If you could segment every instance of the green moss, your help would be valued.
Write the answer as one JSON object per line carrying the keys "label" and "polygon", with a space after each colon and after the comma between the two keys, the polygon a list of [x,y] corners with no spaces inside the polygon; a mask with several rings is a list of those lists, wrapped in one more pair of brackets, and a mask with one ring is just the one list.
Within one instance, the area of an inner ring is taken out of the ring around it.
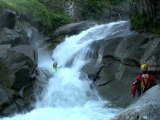
{"label": "green moss", "polygon": [[[41,3],[37,0],[0,0],[0,8],[4,9],[7,8],[15,10],[18,14],[22,14],[28,16],[30,19],[30,21],[40,21],[44,24],[43,25],[47,26],[49,31],[52,29],[55,29],[55,27],[58,27],[69,22],[70,22],[71,19],[67,16],[64,14],[59,14],[59,15],[49,12],[47,8]],[[63,19],[65,20],[62,20]]]}
{"label": "green moss", "polygon": [[67,23],[69,23],[73,20],[71,18],[63,14],[58,14],[50,13],[51,23],[52,27],[56,28]]}
{"label": "green moss", "polygon": [[47,16],[48,18],[48,13],[47,8],[40,3],[36,0],[1,0],[0,3],[0,4],[3,8],[7,8],[15,10],[17,13],[27,15],[29,16],[34,20],[38,19],[44,22],[43,23],[47,22],[45,23],[48,23],[49,22]]}

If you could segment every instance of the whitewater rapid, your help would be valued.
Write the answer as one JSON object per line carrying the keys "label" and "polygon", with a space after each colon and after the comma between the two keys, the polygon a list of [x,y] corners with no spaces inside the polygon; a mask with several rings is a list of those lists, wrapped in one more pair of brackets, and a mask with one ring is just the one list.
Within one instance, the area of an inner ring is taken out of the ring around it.
{"label": "whitewater rapid", "polygon": [[[46,57],[46,59],[44,54],[43,56],[43,61],[39,62],[39,67],[43,67],[52,73],[53,75],[48,81],[48,85],[41,95],[41,100],[37,101],[34,109],[28,113],[18,114],[12,117],[0,118],[3,120],[76,120],[108,120],[117,114],[121,109],[119,108],[113,108],[109,107],[109,102],[101,98],[97,92],[92,81],[84,74],[82,78],[82,67],[88,63],[88,59],[86,59],[88,54],[91,50],[89,45],[95,41],[101,40],[107,37],[109,39],[121,36],[125,36],[129,30],[128,26],[126,21],[121,21],[119,22],[115,22],[103,25],[97,25],[87,30],[81,32],[80,34],[64,38],[66,39],[54,49],[52,56]],[[57,72],[53,74],[52,65],[55,61],[61,66]],[[100,63],[102,55],[100,55],[96,62]],[[101,54],[103,53],[98,53]]]}

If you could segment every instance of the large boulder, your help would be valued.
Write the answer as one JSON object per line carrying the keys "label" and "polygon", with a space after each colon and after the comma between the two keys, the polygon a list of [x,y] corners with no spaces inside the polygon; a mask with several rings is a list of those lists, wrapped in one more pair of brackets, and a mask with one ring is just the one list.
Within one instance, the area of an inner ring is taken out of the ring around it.
{"label": "large boulder", "polygon": [[35,28],[31,26],[27,23],[26,22],[22,22],[18,24],[15,29],[11,29],[4,27],[6,28],[1,29],[0,34],[0,44],[6,45],[4,44],[10,44],[11,46],[22,45],[27,45],[25,44],[29,45],[34,41],[40,40],[38,38],[34,39],[36,38],[32,39],[32,36],[36,36],[38,34],[36,34],[38,30]]}
{"label": "large boulder", "polygon": [[[34,81],[35,72],[37,65],[37,53],[35,49],[32,46],[28,45],[18,45],[20,46],[11,47],[5,46],[7,47],[2,46],[0,50],[0,74],[1,78],[0,81],[1,97],[5,97],[1,99],[0,100],[2,102],[0,105],[1,111],[1,115],[10,115],[17,112],[21,112],[25,110],[25,109],[28,110],[28,107],[26,107],[27,103],[32,101],[33,96],[35,88],[34,87]],[[30,91],[29,94],[27,89],[31,90]]]}
{"label": "large boulder", "polygon": [[62,35],[72,35],[77,34],[82,31],[87,29],[94,25],[95,25],[95,23],[87,21],[83,21],[78,23],[73,23],[66,25],[63,26],[57,29],[52,35],[52,37],[56,37]]}
{"label": "large boulder", "polygon": [[[1,75],[0,84],[0,117],[12,115],[16,113],[22,112],[29,111],[33,109],[33,105],[36,100],[37,96],[35,96],[41,93],[43,89],[46,84],[46,80],[48,80],[51,75],[48,71],[43,70],[39,70],[37,67],[38,63],[38,50],[36,49],[40,48],[44,53],[44,47],[46,47],[45,42],[48,38],[41,32],[36,28],[32,26],[28,23],[24,21],[23,20],[19,21],[20,19],[16,15],[14,11],[7,10],[1,14],[0,17],[1,21],[0,26],[0,77]],[[46,76],[45,78],[43,77]],[[16,20],[17,17],[17,21]]]}
{"label": "large boulder", "polygon": [[53,47],[52,48],[56,46],[58,44],[63,41],[66,35],[68,36],[69,35],[74,35],[80,33],[80,32],[89,28],[90,28],[90,27],[95,25],[95,23],[90,21],[84,21],[76,23],[71,23],[63,26],[59,28],[56,30],[55,31],[51,36],[51,39],[49,39],[49,46]]}
{"label": "large boulder", "polygon": [[13,29],[16,23],[16,12],[11,10],[5,10],[0,16],[0,21],[1,19],[0,26],[0,30],[5,27],[12,29]]}
{"label": "large boulder", "polygon": [[[89,78],[93,80],[94,81],[100,77],[103,77],[100,75],[101,71],[102,70],[103,70],[105,66],[106,65],[102,63],[101,65],[100,61],[101,63],[100,59],[102,58],[100,58],[103,53],[103,58],[104,60],[107,56],[108,58],[112,56],[113,56],[114,50],[115,50],[117,45],[121,42],[123,38],[119,37],[117,38],[107,40],[107,38],[103,40],[101,40],[94,42],[90,45],[90,52],[88,53],[88,59],[87,57],[85,58],[90,60],[89,61],[85,66],[84,66],[82,70],[83,70],[83,72],[88,74]],[[109,76],[110,75],[106,75],[105,77]]]}
{"label": "large boulder", "polygon": [[148,63],[149,65],[149,69],[155,76],[158,81],[159,77],[159,65],[160,67],[159,60],[159,52],[160,48],[158,47],[160,43],[160,39],[157,37],[152,37],[149,35],[142,34],[138,35],[139,34],[133,34],[135,35],[130,35],[122,38],[116,39],[111,40],[108,44],[102,44],[105,45],[105,46],[103,54],[103,58],[102,63],[103,63],[103,67],[99,73],[99,79],[97,79],[95,83],[99,86],[98,90],[100,94],[103,98],[111,101],[115,104],[119,106],[125,107],[129,105],[132,100],[131,91],[131,86],[134,80],[134,79],[140,72],[139,66],[143,63]]}
{"label": "large boulder", "polygon": [[34,71],[37,65],[37,55],[35,51],[31,46],[27,45],[21,45],[8,49],[1,49],[0,54],[1,72],[1,84],[4,84],[6,87],[11,88],[18,90],[19,90],[29,82],[30,78],[30,77]]}
{"label": "large boulder", "polygon": [[[40,74],[44,74],[37,70],[38,60],[38,55],[37,48],[42,47],[39,45],[42,45],[47,38],[44,34],[39,32],[36,28],[32,26],[28,23],[23,21],[16,21],[11,18],[17,17],[14,11],[9,11],[1,14],[0,33],[0,77],[1,75],[0,84],[0,116],[11,115],[15,114],[15,113],[28,111],[34,107],[32,105],[35,100],[36,102],[35,89],[37,88],[41,88],[37,91],[42,90],[43,87],[39,87],[39,86],[43,86],[44,82],[38,82],[43,79]],[[13,12],[13,17],[12,15]]]}
{"label": "large boulder", "polygon": [[146,90],[145,94],[141,95],[139,99],[133,103],[127,108],[118,115],[115,117],[111,119],[114,120],[159,120],[160,116],[160,102],[159,104],[160,98],[160,86],[158,85],[154,87],[153,87],[147,91]]}

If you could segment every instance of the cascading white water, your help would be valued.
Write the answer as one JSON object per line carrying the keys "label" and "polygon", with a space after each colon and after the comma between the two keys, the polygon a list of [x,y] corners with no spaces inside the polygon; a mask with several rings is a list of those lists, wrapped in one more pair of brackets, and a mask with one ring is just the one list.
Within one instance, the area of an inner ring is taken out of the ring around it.
{"label": "cascading white water", "polygon": [[[81,73],[81,68],[87,63],[86,56],[90,50],[89,45],[93,42],[98,40],[102,40],[103,38],[107,37],[108,39],[120,36],[124,36],[129,33],[129,28],[125,26],[127,26],[127,22],[123,21],[119,22],[116,22],[104,25],[96,26],[82,32],[78,35],[67,37],[64,42],[63,42],[54,49],[52,57],[61,67],[53,76],[49,81],[48,85],[46,89],[42,95],[42,99],[37,102],[35,109],[28,113],[24,114],[17,115],[13,117],[9,118],[1,118],[4,120],[76,120],[105,120],[109,119],[115,115],[120,109],[116,108],[111,108],[107,107],[108,102],[101,99],[92,85],[91,80],[88,80],[87,76],[81,76],[82,72]],[[42,65],[40,62],[39,66],[42,66],[52,72],[52,59],[46,59]]]}

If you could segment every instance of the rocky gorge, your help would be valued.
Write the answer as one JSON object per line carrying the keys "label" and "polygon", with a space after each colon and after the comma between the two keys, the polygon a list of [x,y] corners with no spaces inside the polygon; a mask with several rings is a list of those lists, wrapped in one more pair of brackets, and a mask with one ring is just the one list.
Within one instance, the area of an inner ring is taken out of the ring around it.
{"label": "rocky gorge", "polygon": [[[159,95],[160,63],[160,55],[159,51],[160,41],[160,37],[152,33],[141,33],[133,31],[133,33],[129,35],[125,36],[121,36],[116,38],[112,38],[106,43],[106,38],[99,42],[93,43],[91,47],[95,52],[93,56],[93,62],[89,63],[84,69],[84,70],[88,75],[90,79],[94,80],[94,84],[97,86],[99,94],[105,99],[109,100],[113,105],[123,107],[126,109],[124,110],[112,120],[139,120],[143,119],[154,120],[159,120],[160,115],[159,111],[160,107],[159,102]],[[1,13],[0,18],[1,21],[0,26],[0,74],[1,78],[0,89],[0,116],[7,116],[16,113],[24,111],[30,111],[34,102],[36,101],[36,94],[35,90],[41,89],[44,79],[38,74],[45,74],[48,78],[50,75],[48,72],[38,67],[38,51],[40,47],[44,44],[48,46],[48,50],[54,47],[61,42],[66,35],[75,35],[82,31],[87,29],[96,24],[96,22],[90,21],[84,21],[76,23],[72,23],[61,27],[54,31],[52,35],[48,37],[41,31],[35,27],[24,21],[17,20],[17,15],[15,11],[11,10],[6,10]],[[131,86],[133,82],[136,75],[140,72],[139,67],[143,63],[149,63],[149,70],[156,76],[157,85],[150,89],[143,95],[137,99],[133,99],[131,95]],[[152,7],[147,7],[149,0],[145,0],[141,2],[137,2],[133,1],[131,5],[132,8],[138,5],[140,5],[136,12],[139,14],[146,13],[152,13],[157,14],[153,12],[154,5],[150,4]],[[100,48],[100,46],[103,46],[104,51],[102,55],[103,57],[101,65],[94,69],[91,67],[94,63],[94,59],[97,59],[97,52]],[[125,14],[124,20],[128,19]],[[115,20],[115,21],[120,18],[116,16]],[[147,16],[151,16],[154,14],[147,14]],[[37,39],[40,44],[37,45]],[[109,15],[113,17],[113,14]]]}

